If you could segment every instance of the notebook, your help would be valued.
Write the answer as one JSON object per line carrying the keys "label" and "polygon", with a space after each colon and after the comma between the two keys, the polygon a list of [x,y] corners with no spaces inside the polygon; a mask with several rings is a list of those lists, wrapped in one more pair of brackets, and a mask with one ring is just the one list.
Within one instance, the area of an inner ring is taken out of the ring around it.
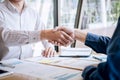
{"label": "notebook", "polygon": [[92,49],[88,48],[63,48],[65,49],[61,49],[61,54],[58,56],[63,57],[89,57],[91,55]]}

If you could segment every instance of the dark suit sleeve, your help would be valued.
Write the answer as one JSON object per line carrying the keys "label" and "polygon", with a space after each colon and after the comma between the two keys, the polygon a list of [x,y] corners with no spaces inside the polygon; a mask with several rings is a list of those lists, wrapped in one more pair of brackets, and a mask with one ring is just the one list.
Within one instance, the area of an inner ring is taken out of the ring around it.
{"label": "dark suit sleeve", "polygon": [[86,45],[91,48],[98,53],[102,53],[106,54],[106,49],[108,45],[109,41],[110,43],[110,38],[108,37],[100,36],[90,33],[88,33],[86,38],[85,45]]}
{"label": "dark suit sleeve", "polygon": [[[86,67],[83,72],[82,75],[83,79],[86,80],[109,80],[108,77],[108,71],[109,71],[107,67],[107,63],[105,62],[103,63],[101,63],[97,66],[99,67],[90,66]],[[85,45],[86,45],[90,47],[95,51],[98,53],[102,53],[106,54],[107,52],[107,48],[109,41],[110,43],[110,38],[108,37],[100,36],[90,33],[88,33],[86,38]]]}
{"label": "dark suit sleeve", "polygon": [[115,37],[113,41],[112,39],[112,43],[111,41],[107,49],[107,53],[108,57],[106,62],[102,63],[99,64],[98,67],[90,66],[86,67],[83,72],[82,75],[82,76],[84,79],[85,80],[120,80],[120,60],[119,62],[120,58],[120,35],[119,37]]}
{"label": "dark suit sleeve", "polygon": [[101,63],[97,66],[99,67],[90,66],[86,67],[83,72],[82,75],[83,79],[86,80],[109,80],[108,73],[109,75],[109,72],[106,62],[102,63]]}
{"label": "dark suit sleeve", "polygon": [[[117,27],[114,33],[112,38],[109,42],[108,46],[106,50],[107,56],[108,54],[107,61],[103,63],[101,63],[97,66],[99,67],[90,66],[86,67],[83,72],[82,75],[82,76],[84,79],[85,80],[120,80],[120,18],[119,18]],[[98,38],[97,40],[99,40]]]}

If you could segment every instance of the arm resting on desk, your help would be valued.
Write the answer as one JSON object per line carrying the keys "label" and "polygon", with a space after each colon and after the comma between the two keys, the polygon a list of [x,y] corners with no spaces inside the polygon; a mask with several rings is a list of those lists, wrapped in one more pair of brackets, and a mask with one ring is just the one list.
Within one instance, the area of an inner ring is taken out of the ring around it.
{"label": "arm resting on desk", "polygon": [[82,74],[82,76],[84,79],[85,80],[110,80],[106,78],[108,78],[107,74],[108,76],[107,72],[108,74],[108,70],[106,66],[106,63],[100,63],[98,66],[98,68],[93,66],[89,66],[85,68]]}

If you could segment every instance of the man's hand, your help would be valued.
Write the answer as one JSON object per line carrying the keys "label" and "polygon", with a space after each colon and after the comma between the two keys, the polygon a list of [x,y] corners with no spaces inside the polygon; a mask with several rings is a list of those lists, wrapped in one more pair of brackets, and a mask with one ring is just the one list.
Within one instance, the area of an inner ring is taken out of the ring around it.
{"label": "man's hand", "polygon": [[52,30],[45,30],[41,31],[41,38],[42,40],[46,39],[51,42],[51,41],[55,41],[55,42],[59,43],[59,44],[64,46],[70,42],[73,42],[73,38],[69,35],[72,33],[64,32],[64,31],[60,29],[61,30],[57,29],[59,30],[50,29]]}
{"label": "man's hand", "polygon": [[58,31],[63,31],[69,35],[70,36],[72,36],[70,37],[74,39],[74,28],[73,30],[70,28],[62,27],[58,27],[54,29]]}
{"label": "man's hand", "polygon": [[[58,27],[53,30],[55,31],[62,31],[66,33],[68,35],[73,39],[72,41],[69,40],[67,44],[63,46],[67,46],[71,44],[74,40],[74,34],[74,30],[70,29],[71,28],[62,27]],[[59,46],[63,45],[61,43],[54,41],[49,40],[49,42],[50,42],[55,45]]]}
{"label": "man's hand", "polygon": [[56,55],[56,51],[50,47],[48,48],[47,48],[42,52],[42,56],[45,57],[54,57]]}

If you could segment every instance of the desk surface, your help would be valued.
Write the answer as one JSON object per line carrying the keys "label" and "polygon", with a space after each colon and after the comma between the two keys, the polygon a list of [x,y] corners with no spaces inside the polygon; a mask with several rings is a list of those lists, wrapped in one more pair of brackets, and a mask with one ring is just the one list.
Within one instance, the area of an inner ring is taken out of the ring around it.
{"label": "desk surface", "polygon": [[[20,78],[15,80],[24,80],[23,78],[25,78],[25,80],[83,80],[82,79],[81,75],[82,71],[80,70],[78,70],[67,68],[56,66],[49,65],[43,64],[41,64],[37,62],[30,62],[21,60],[20,62],[13,62],[14,63],[19,63],[21,64],[17,64],[14,66],[16,67],[12,69],[7,67],[0,67],[2,69],[10,71],[15,72],[14,75],[9,76],[3,79],[3,78],[1,79],[0,77],[0,80],[14,80],[13,78]],[[85,66],[90,65],[83,62],[84,63],[80,64],[80,65],[78,64],[80,63],[76,63],[79,65],[76,65],[74,66],[80,66],[80,67],[84,65],[81,65],[83,64],[86,64],[87,65]],[[73,58],[69,58],[68,61],[68,63],[65,63],[63,64],[67,64],[71,65],[69,63],[69,59],[75,59]],[[29,77],[24,76],[23,75],[29,75]],[[77,59],[78,60],[77,62],[82,59]],[[13,61],[5,61],[7,62],[11,62]],[[19,73],[20,74],[15,74],[15,73]],[[20,77],[21,75],[22,74],[22,77]],[[94,60],[93,63],[94,65]],[[71,64],[73,67],[72,63]],[[88,61],[89,63],[89,60]]]}
{"label": "desk surface", "polygon": [[6,76],[0,78],[0,80],[40,80],[42,79],[31,76],[21,74],[17,73],[16,73]]}

